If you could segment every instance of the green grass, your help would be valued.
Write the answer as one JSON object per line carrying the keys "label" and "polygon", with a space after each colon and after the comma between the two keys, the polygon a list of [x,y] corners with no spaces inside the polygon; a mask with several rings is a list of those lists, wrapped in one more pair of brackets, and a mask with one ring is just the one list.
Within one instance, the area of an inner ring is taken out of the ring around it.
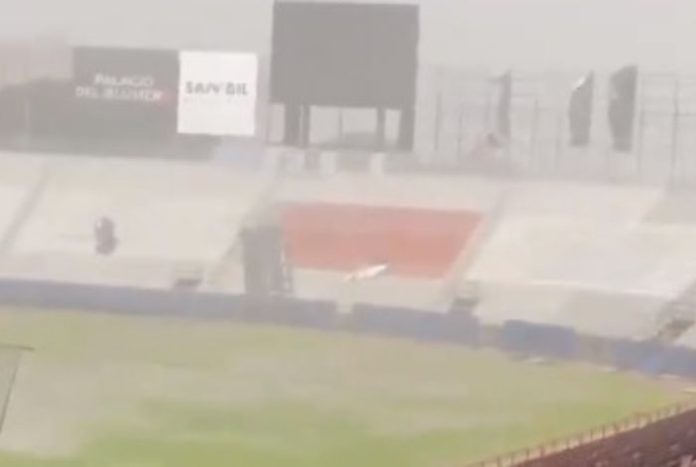
{"label": "green grass", "polygon": [[[24,360],[5,435],[11,440],[27,436],[32,440],[18,448],[11,445],[0,456],[1,467],[230,467],[423,467],[452,466],[570,434],[643,410],[650,410],[677,400],[680,395],[658,384],[623,375],[602,373],[582,366],[536,366],[513,361],[498,353],[391,340],[229,324],[71,314],[46,314],[8,311],[0,313],[0,341],[35,346],[37,351]],[[59,445],[63,437],[69,448],[55,452],[45,447]],[[41,416],[22,416],[40,404]],[[41,426],[44,421],[55,425],[53,432]]]}

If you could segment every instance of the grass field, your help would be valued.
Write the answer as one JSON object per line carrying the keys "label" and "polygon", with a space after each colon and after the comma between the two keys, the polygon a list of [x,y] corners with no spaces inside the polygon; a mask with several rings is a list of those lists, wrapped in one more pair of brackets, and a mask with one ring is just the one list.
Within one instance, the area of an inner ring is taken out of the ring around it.
{"label": "grass field", "polygon": [[582,366],[538,366],[512,361],[499,353],[423,345],[404,341],[207,322],[126,318],[95,314],[54,314],[2,311],[0,315],[0,342],[33,345],[37,350],[23,359],[4,432],[0,438],[0,465],[4,467],[224,467],[425,467],[452,466],[575,432],[638,411],[660,407],[681,397],[675,389],[624,375],[602,373]]}

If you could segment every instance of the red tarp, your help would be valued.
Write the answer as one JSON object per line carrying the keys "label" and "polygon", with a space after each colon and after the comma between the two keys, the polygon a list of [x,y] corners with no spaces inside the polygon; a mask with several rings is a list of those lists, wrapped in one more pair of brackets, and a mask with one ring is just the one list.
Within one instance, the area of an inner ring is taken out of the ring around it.
{"label": "red tarp", "polygon": [[444,276],[453,265],[482,220],[481,213],[459,210],[455,211],[393,207],[384,207],[350,204],[309,203],[288,205],[283,209],[282,224],[289,256],[295,266],[302,268],[351,272],[376,264],[385,263],[389,264],[389,274],[411,277],[436,278]]}

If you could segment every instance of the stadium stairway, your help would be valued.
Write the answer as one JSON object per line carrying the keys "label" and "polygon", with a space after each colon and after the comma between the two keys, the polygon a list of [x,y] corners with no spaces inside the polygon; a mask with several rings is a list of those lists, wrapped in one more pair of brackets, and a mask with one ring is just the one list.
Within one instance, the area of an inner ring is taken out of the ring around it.
{"label": "stadium stairway", "polygon": [[0,256],[6,255],[24,224],[33,211],[37,201],[41,196],[45,187],[48,176],[44,163],[40,158],[28,156],[20,158],[0,151]]}
{"label": "stadium stairway", "polygon": [[41,198],[50,179],[50,171],[42,165],[38,178],[33,186],[27,192],[22,201],[18,206],[17,211],[13,217],[12,222],[7,226],[3,235],[0,239],[0,255],[6,253],[12,246],[15,242],[24,225],[33,212],[37,204]]}
{"label": "stadium stairway", "polygon": [[667,344],[674,343],[696,325],[696,283],[689,287],[678,297],[674,300],[669,302],[665,308],[660,313],[658,320],[658,327],[656,335],[656,339],[663,343]]}

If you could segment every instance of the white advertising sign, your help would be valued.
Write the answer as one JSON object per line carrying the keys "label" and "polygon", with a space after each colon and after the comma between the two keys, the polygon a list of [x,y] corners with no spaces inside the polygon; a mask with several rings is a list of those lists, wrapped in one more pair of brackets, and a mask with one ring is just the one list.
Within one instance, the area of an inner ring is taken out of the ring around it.
{"label": "white advertising sign", "polygon": [[182,134],[248,136],[254,136],[256,129],[256,111],[258,68],[258,60],[255,54],[187,51],[180,52],[180,76],[178,114],[178,132]]}

